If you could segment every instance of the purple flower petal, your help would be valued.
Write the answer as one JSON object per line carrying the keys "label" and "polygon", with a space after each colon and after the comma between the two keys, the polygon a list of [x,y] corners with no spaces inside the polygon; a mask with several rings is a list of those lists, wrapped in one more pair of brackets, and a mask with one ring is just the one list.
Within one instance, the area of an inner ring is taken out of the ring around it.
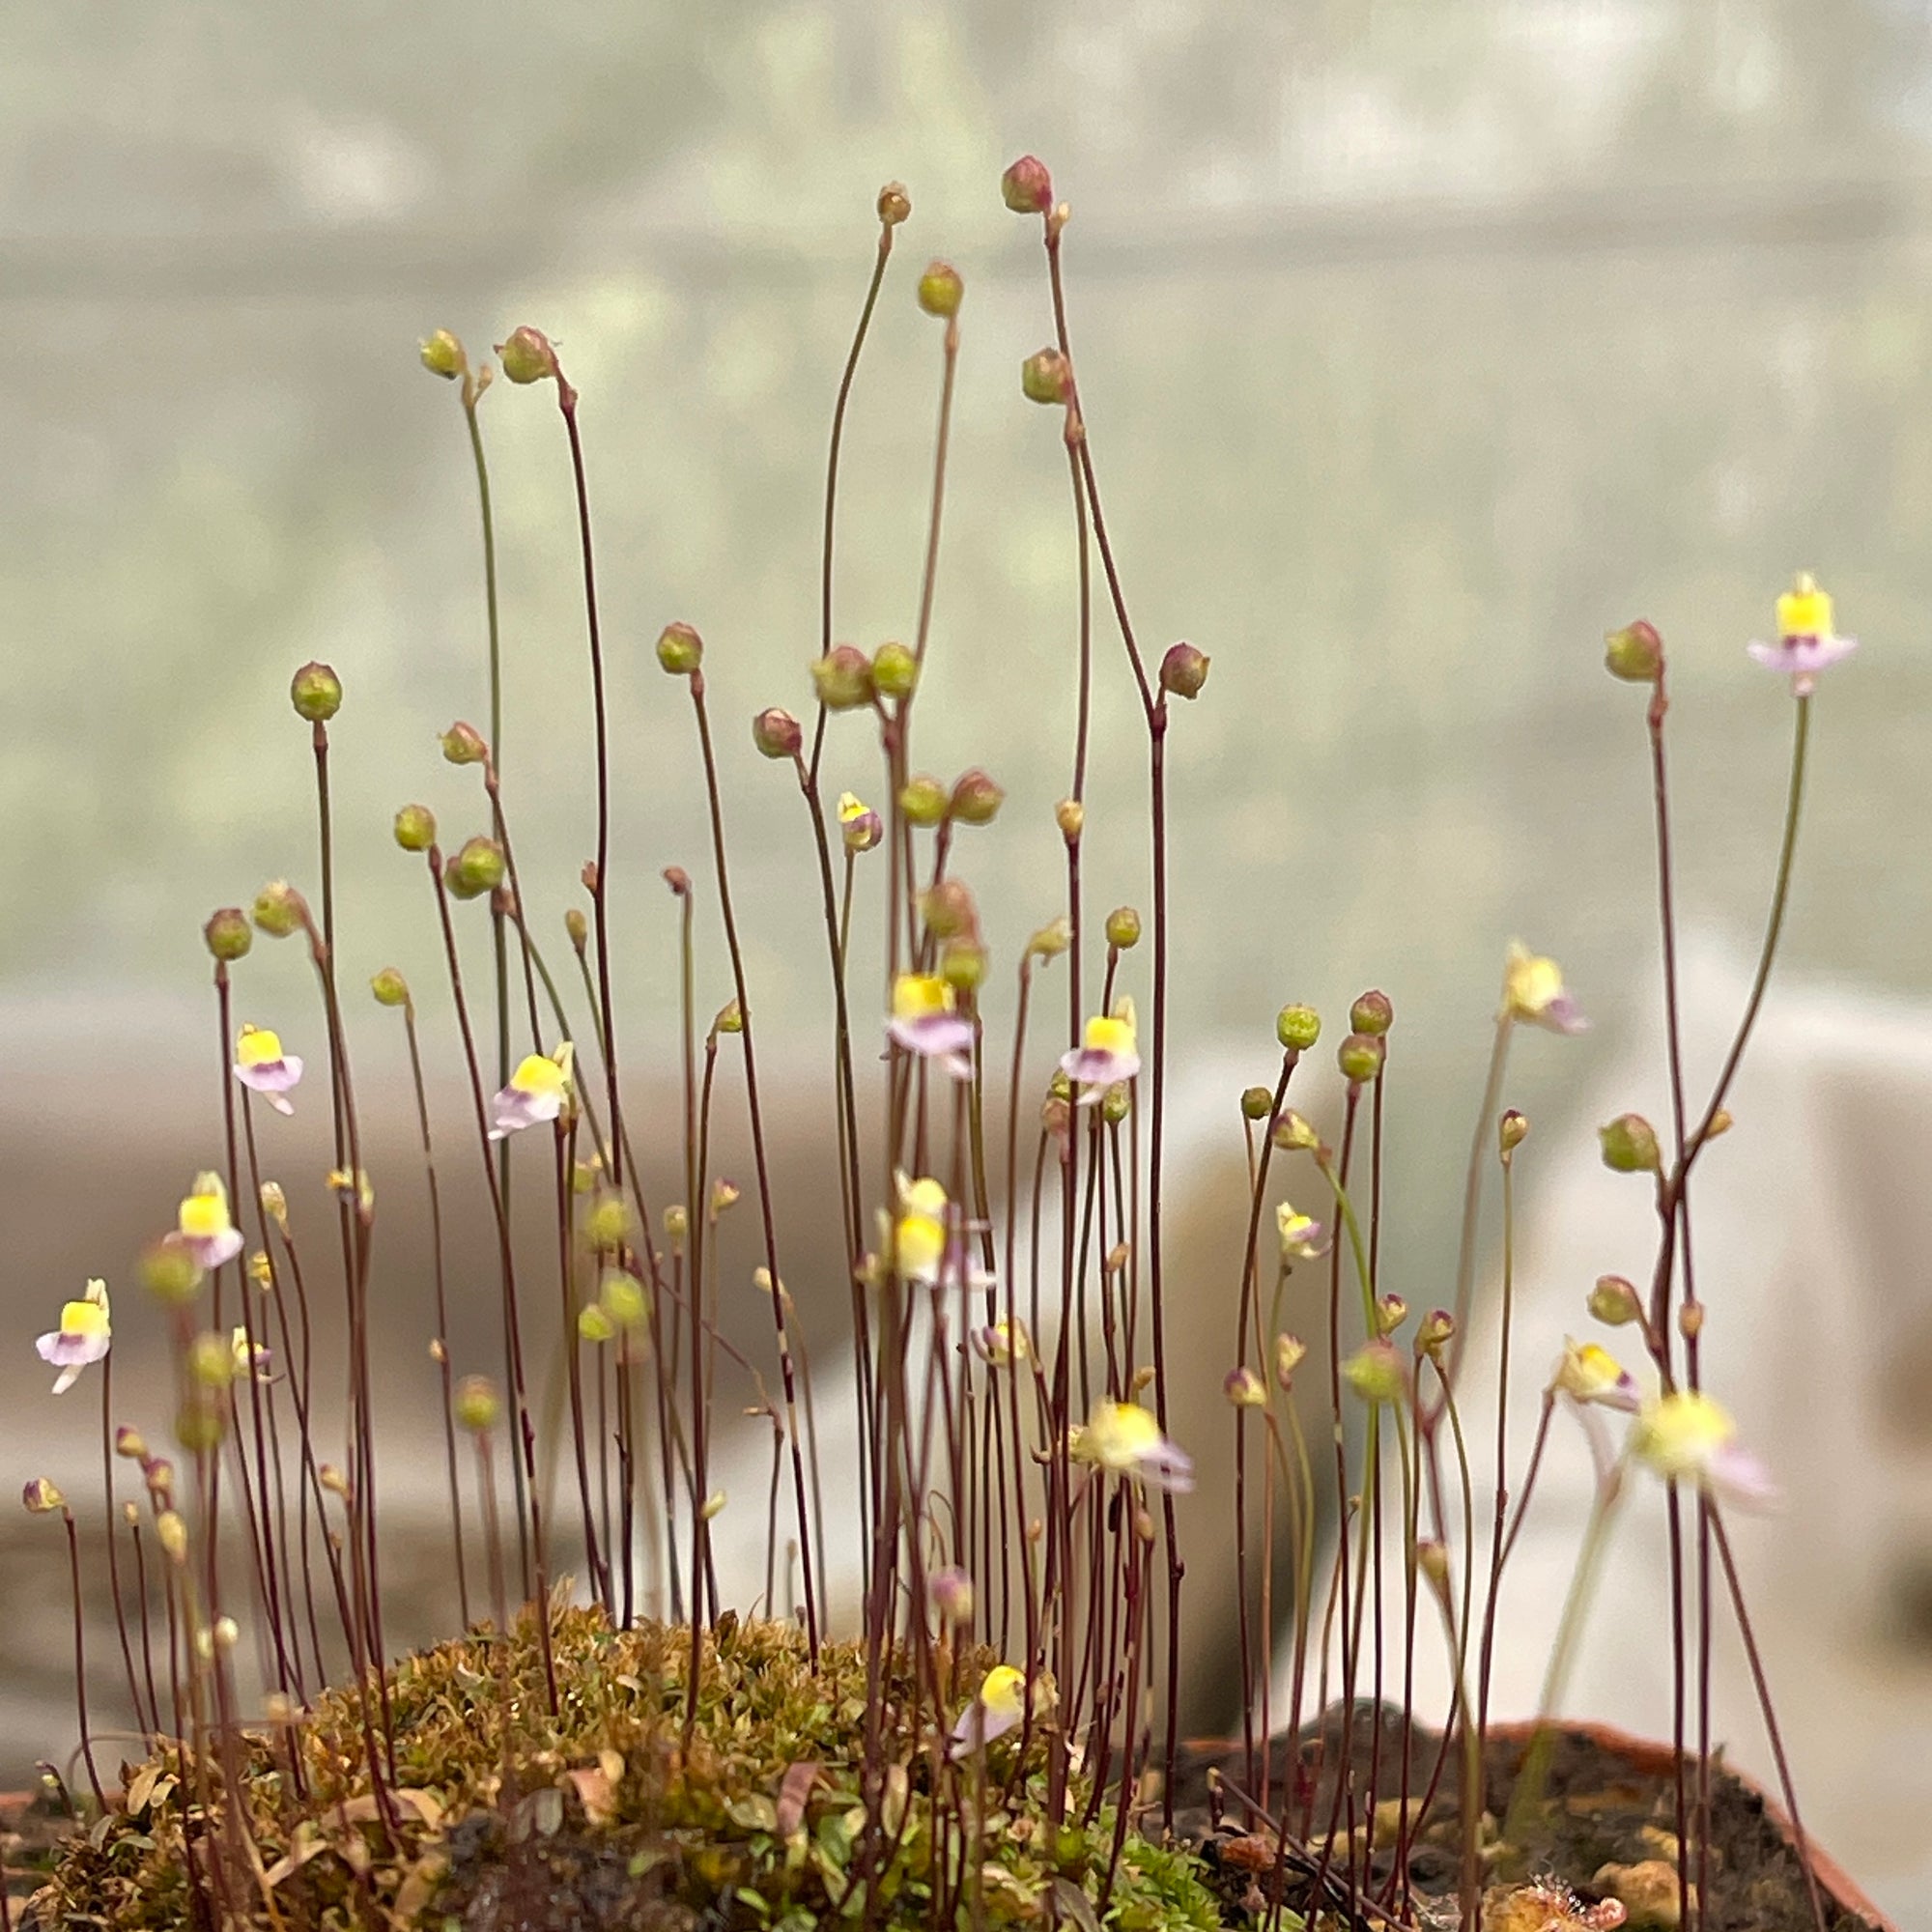
{"label": "purple flower petal", "polygon": [[1767,1465],[1751,1452],[1732,1444],[1714,1451],[1708,1462],[1707,1476],[1710,1489],[1719,1501],[1747,1512],[1766,1513],[1777,1507],[1781,1493]]}

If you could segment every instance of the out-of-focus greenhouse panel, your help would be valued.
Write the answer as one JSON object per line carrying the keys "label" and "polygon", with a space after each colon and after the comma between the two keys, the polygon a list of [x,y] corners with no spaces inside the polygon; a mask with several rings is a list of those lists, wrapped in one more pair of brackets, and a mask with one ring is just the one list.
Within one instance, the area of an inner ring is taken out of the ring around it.
{"label": "out-of-focus greenhouse panel", "polygon": [[[1690,925],[1754,946],[1777,851],[1790,703],[1743,655],[1795,569],[1816,570],[1865,646],[1821,696],[1788,964],[1901,1002],[1932,1000],[1925,615],[1932,592],[1932,26],[1904,0],[1492,0],[1492,4],[1076,4],[346,7],[108,4],[17,11],[0,72],[0,445],[7,453],[0,584],[8,701],[0,736],[0,1054],[5,1056],[6,1460],[90,1467],[95,1417],[78,1395],[52,1406],[28,1340],[90,1272],[132,1289],[131,1258],[217,1147],[219,1065],[200,922],[277,875],[314,883],[313,767],[287,679],[305,658],[332,661],[349,690],[332,752],[345,983],[394,962],[417,987],[437,1105],[456,1136],[466,1099],[427,887],[387,831],[405,799],[433,804],[452,843],[487,823],[473,776],[440,763],[435,733],[488,709],[473,479],[457,399],[416,364],[417,338],[446,326],[480,353],[526,321],[556,337],[581,398],[613,667],[616,975],[636,1078],[666,1097],[675,1054],[675,921],[660,869],[710,864],[689,710],[648,648],[671,617],[704,633],[757,1017],[775,1044],[788,1168],[810,1222],[830,1027],[811,846],[789,780],[755,757],[743,722],[766,703],[809,707],[829,412],[874,251],[879,184],[912,192],[844,439],[836,632],[869,648],[915,625],[941,353],[911,285],[933,254],[964,275],[960,376],[919,759],[939,774],[983,762],[1009,801],[959,854],[984,903],[1001,1029],[1019,946],[1058,909],[1074,698],[1075,547],[1059,420],[1020,397],[1017,367],[1053,330],[1037,228],[999,205],[1000,167],[1033,149],[1068,203],[1068,315],[1107,521],[1146,648],[1191,639],[1214,669],[1171,734],[1177,1060],[1272,1068],[1275,1008],[1385,985],[1398,1006],[1388,1251],[1426,1306],[1453,1265],[1462,1159],[1504,945],[1518,932],[1558,955],[1598,1026],[1586,1041],[1521,1057],[1515,1100],[1552,1142],[1589,1130],[1577,1096],[1646,1034],[1655,981],[1643,697],[1603,677],[1602,633],[1643,612],[1669,646],[1679,898]],[[556,950],[593,833],[588,689],[567,448],[549,397],[498,384],[481,408],[499,509],[507,723],[499,750],[530,916]],[[1146,901],[1143,752],[1134,688],[1102,605],[1088,848],[1089,902]],[[393,1178],[388,1416],[400,1439],[434,1423],[406,1165]],[[37,1662],[9,1672],[7,1776],[68,1738],[56,1623]],[[259,946],[242,980],[249,1016],[322,1049],[304,960]],[[410,1100],[390,1017],[357,1004],[352,1033],[398,1163],[409,1155]],[[826,754],[830,789],[880,790],[872,735],[840,720]],[[0,1568],[16,1604],[51,1602],[40,1548]],[[125,1387],[157,1393],[158,1357],[128,1320]],[[313,1118],[282,1151],[318,1187],[326,1150]],[[699,977],[724,998],[723,949],[706,923]],[[1777,1212],[1775,1136],[1750,1149]]]}

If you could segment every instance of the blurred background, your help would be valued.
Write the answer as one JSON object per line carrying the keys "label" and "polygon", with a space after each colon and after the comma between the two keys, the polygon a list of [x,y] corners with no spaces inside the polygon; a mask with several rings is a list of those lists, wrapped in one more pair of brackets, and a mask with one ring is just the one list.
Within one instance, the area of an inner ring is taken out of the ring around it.
{"label": "blurred background", "polygon": [[[1071,327],[1106,511],[1146,647],[1190,638],[1214,672],[1172,733],[1177,1063],[1229,1076],[1221,1154],[1237,1158],[1233,1091],[1272,1068],[1274,1009],[1385,986],[1399,1010],[1388,1263],[1415,1306],[1446,1298],[1462,1164],[1506,942],[1556,953],[1597,1026],[1582,1041],[1527,1041],[1509,1094],[1557,1145],[1588,1145],[1584,1092],[1647,1062],[1655,988],[1642,696],[1602,674],[1602,632],[1644,613],[1669,648],[1680,887],[1687,923],[1748,957],[1764,914],[1785,784],[1790,698],[1743,656],[1795,568],[1816,570],[1866,648],[1825,686],[1786,961],[1908,1034],[1932,992],[1925,605],[1932,588],[1932,11],[1898,0],[1369,0],[660,6],[101,4],[11,9],[0,73],[0,426],[12,513],[0,521],[7,708],[0,742],[0,1209],[8,1238],[0,1417],[9,1466],[81,1487],[99,1453],[93,1382],[54,1405],[30,1342],[91,1272],[125,1291],[120,1392],[160,1433],[155,1324],[133,1291],[130,1259],[218,1149],[222,1065],[200,923],[277,875],[315,884],[313,772],[287,681],[303,659],[330,660],[349,692],[333,739],[345,984],[394,963],[416,986],[461,1217],[483,1204],[427,886],[387,832],[405,799],[435,806],[450,846],[486,824],[474,778],[440,763],[434,734],[488,708],[474,491],[458,398],[416,364],[417,338],[448,327],[479,356],[520,322],[548,330],[582,394],[616,724],[614,935],[635,1118],[669,1106],[676,933],[660,868],[710,865],[688,708],[649,650],[672,617],[705,634],[749,960],[802,1245],[822,1238],[826,994],[810,841],[791,782],[753,754],[743,721],[768,702],[808,710],[826,429],[891,178],[913,197],[847,421],[836,631],[869,649],[915,622],[940,344],[911,289],[929,255],[966,281],[949,508],[916,763],[946,776],[983,762],[1010,798],[961,855],[986,908],[1001,1028],[1017,947],[1057,909],[1072,702],[1073,548],[1058,417],[1021,400],[1017,364],[1052,333],[1037,226],[1001,207],[1000,168],[1034,150],[1074,213],[1065,240]],[[505,794],[533,921],[555,939],[592,838],[589,700],[566,442],[549,395],[498,386],[482,405],[498,502],[506,673]],[[396,1313],[379,1396],[400,1442],[435,1440],[407,1068],[395,1017],[358,1000],[351,1016],[385,1215],[378,1270]],[[25,1634],[1,1662],[0,1774],[70,1747],[58,1539],[12,1522],[0,1607]],[[1100,623],[1089,904],[1146,899],[1140,722],[1111,629]],[[1907,1550],[1854,1628],[1817,1638],[1879,1657],[1926,1712],[1927,1595]],[[241,1011],[322,1063],[305,962],[263,944],[242,971]],[[326,1137],[320,1090],[265,1155],[319,1221]],[[1883,1143],[1900,1192],[1921,1188],[1932,1099],[1913,1093]],[[1923,1251],[1906,1250],[1885,1319],[1932,1349]],[[834,730],[827,781],[877,798],[876,753],[851,722]],[[1742,1152],[1769,1219],[1789,1192],[1788,1145],[1767,1127]],[[1788,1387],[1768,1455],[1803,1459],[1809,1395]],[[1551,1293],[1642,1258],[1569,1252]],[[729,993],[709,930],[700,1006]],[[1923,1384],[1845,1398],[1923,1408]],[[488,1304],[452,1340],[488,1348]]]}

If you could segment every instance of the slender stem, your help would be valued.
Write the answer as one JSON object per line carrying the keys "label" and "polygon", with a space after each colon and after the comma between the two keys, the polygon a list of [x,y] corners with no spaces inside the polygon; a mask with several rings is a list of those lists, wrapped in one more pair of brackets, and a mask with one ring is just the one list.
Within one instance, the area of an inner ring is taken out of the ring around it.
{"label": "slender stem", "polygon": [[76,1526],[71,1510],[64,1507],[62,1511],[70,1548],[74,1639],[74,1672],[81,1747],[95,1799],[102,1813],[108,1808],[94,1758],[86,1694],[86,1667],[82,1614],[82,1592]]}

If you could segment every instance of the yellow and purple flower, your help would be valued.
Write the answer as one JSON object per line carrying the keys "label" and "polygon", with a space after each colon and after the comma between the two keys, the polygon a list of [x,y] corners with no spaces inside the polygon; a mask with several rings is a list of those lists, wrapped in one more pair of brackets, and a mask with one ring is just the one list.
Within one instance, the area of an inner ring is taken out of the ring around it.
{"label": "yellow and purple flower", "polygon": [[1595,1343],[1578,1343],[1573,1338],[1565,1337],[1564,1351],[1554,1368],[1548,1385],[1549,1392],[1563,1394],[1578,1405],[1594,1405],[1632,1413],[1637,1412],[1642,1403],[1636,1381],[1609,1352]]}
{"label": "yellow and purple flower", "polygon": [[985,1288],[992,1280],[968,1248],[965,1222],[937,1180],[927,1177],[911,1179],[902,1173],[896,1176],[897,1211],[890,1227],[893,1268],[901,1278],[926,1286]]}
{"label": "yellow and purple flower", "polygon": [[1194,1488],[1194,1468],[1190,1458],[1163,1435],[1154,1416],[1139,1404],[1101,1401],[1095,1404],[1085,1426],[1072,1429],[1067,1451],[1072,1460],[1093,1465],[1103,1472],[1133,1478],[1164,1491],[1183,1494]]}
{"label": "yellow and purple flower", "polygon": [[954,1079],[970,1079],[972,1070],[967,1055],[975,1040],[972,1023],[956,1011],[956,996],[952,985],[936,975],[900,974],[893,983],[892,1011],[886,1030],[889,1039],[905,1052],[933,1060]]}
{"label": "yellow and purple flower", "polygon": [[294,1114],[286,1094],[299,1082],[304,1067],[301,1058],[285,1054],[277,1033],[243,1023],[239,1035],[233,1070],[237,1079],[284,1116]]}
{"label": "yellow and purple flower", "polygon": [[971,1755],[992,1740],[1016,1728],[1024,1719],[1028,1690],[1024,1674],[1012,1665],[1001,1663],[988,1670],[975,1698],[966,1706],[953,1726],[949,1743],[949,1756],[955,1760]]}
{"label": "yellow and purple flower", "polygon": [[1699,1392],[1681,1389],[1662,1395],[1643,1406],[1631,1435],[1631,1455],[1664,1479],[1691,1480],[1715,1499],[1747,1510],[1766,1510],[1777,1501],[1777,1489],[1764,1463],[1736,1442],[1736,1422],[1719,1403]]}
{"label": "yellow and purple flower", "polygon": [[1560,1034],[1575,1035],[1587,1029],[1588,1023],[1564,986],[1560,966],[1550,957],[1531,954],[1520,941],[1511,941],[1505,972],[1502,1018],[1536,1025]]}
{"label": "yellow and purple flower", "polygon": [[523,1058],[507,1085],[495,1095],[488,1138],[495,1142],[538,1122],[554,1122],[562,1112],[570,1080],[570,1047],[567,1041],[551,1056],[532,1054]]}
{"label": "yellow and purple flower", "polygon": [[64,1303],[58,1328],[39,1337],[36,1346],[43,1360],[60,1370],[52,1393],[63,1394],[80,1376],[85,1367],[103,1358],[109,1352],[111,1334],[109,1300],[103,1280],[90,1279],[82,1297]]}
{"label": "yellow and purple flower", "polygon": [[1794,696],[1809,696],[1819,672],[1857,649],[1858,639],[1834,635],[1833,601],[1809,573],[1802,572],[1795,578],[1792,589],[1778,597],[1776,608],[1777,639],[1774,642],[1752,640],[1747,647],[1751,658],[1775,672],[1791,676]]}
{"label": "yellow and purple flower", "polygon": [[1061,1070],[1078,1088],[1077,1104],[1088,1105],[1099,1099],[1111,1086],[1132,1081],[1140,1072],[1135,1012],[1131,999],[1122,996],[1111,1015],[1091,1016],[1085,1024],[1082,1045],[1062,1056]]}
{"label": "yellow and purple flower", "polygon": [[883,826],[878,814],[850,791],[840,794],[837,808],[842,844],[849,855],[856,856],[871,849],[879,843],[883,836]]}
{"label": "yellow and purple flower", "polygon": [[1315,1259],[1326,1252],[1327,1244],[1324,1226],[1283,1201],[1276,1209],[1281,1261],[1286,1265],[1297,1260]]}
{"label": "yellow and purple flower", "polygon": [[233,1225],[225,1187],[217,1174],[205,1172],[198,1175],[188,1195],[180,1203],[177,1233],[173,1244],[185,1249],[203,1271],[219,1268],[241,1252],[243,1237]]}

